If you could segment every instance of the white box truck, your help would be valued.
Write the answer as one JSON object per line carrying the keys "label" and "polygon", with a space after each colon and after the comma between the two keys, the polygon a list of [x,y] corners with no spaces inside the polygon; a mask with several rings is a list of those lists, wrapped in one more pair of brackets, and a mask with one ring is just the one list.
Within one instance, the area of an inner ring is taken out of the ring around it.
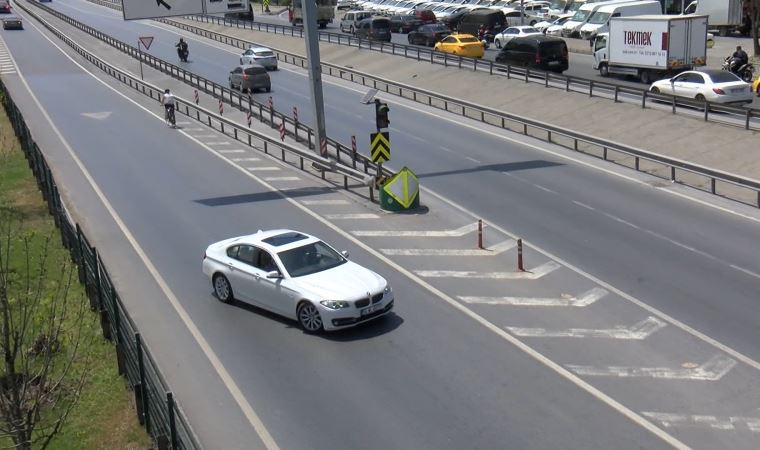
{"label": "white box truck", "polygon": [[709,30],[718,30],[720,36],[725,36],[729,33],[743,26],[743,13],[742,0],[694,0],[687,5],[682,14],[689,15],[708,15]]}
{"label": "white box truck", "polygon": [[637,77],[643,82],[648,84],[655,80],[678,72],[706,65],[707,16],[687,15],[644,15],[639,16],[611,18],[609,25],[609,33],[600,33],[593,42],[594,56],[593,68],[599,70],[600,74],[605,77],[611,74],[631,75]]}

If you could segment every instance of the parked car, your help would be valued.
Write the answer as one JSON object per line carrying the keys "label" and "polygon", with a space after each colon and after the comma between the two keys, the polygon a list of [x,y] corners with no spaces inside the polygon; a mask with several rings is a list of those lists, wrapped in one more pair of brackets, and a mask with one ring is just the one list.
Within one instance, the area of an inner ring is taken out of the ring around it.
{"label": "parked car", "polygon": [[505,29],[494,37],[494,42],[497,48],[501,48],[505,44],[515,37],[522,37],[532,35],[539,35],[543,34],[536,29],[530,26],[515,26],[513,27],[509,27]]}
{"label": "parked car", "polygon": [[574,15],[564,15],[559,17],[543,30],[543,34],[554,36],[560,36],[563,28],[564,23],[571,19]]}
{"label": "parked car", "polygon": [[415,16],[422,20],[424,24],[434,23],[438,21],[432,9],[415,9]]}
{"label": "parked car", "polygon": [[354,35],[358,38],[379,41],[390,42],[392,37],[390,21],[388,18],[380,17],[374,17],[365,19],[359,22],[357,26]]}
{"label": "parked car", "polygon": [[23,30],[23,23],[21,18],[17,16],[11,16],[7,17],[3,17],[2,20],[3,25],[3,29],[7,30],[10,29],[14,29]]}
{"label": "parked car", "polygon": [[353,6],[353,0],[337,0],[336,7],[337,10],[346,9],[351,9]]}
{"label": "parked car", "polygon": [[237,89],[241,92],[254,92],[259,89],[265,90],[267,92],[271,92],[271,80],[269,75],[267,69],[260,65],[256,64],[244,64],[236,67],[229,73],[229,85],[230,89]]}
{"label": "parked car", "polygon": [[700,71],[685,71],[674,77],[656,81],[650,87],[651,92],[664,94],[704,101],[727,104],[734,103],[739,104],[750,103],[754,100],[750,84],[745,82],[733,73],[715,69]]}
{"label": "parked car", "polygon": [[573,17],[570,15],[562,15],[562,16],[552,19],[547,18],[546,20],[536,23],[533,27],[539,31],[545,34],[548,28],[554,25],[561,25],[561,21],[564,18],[568,18]]}
{"label": "parked car", "polygon": [[484,44],[471,34],[464,34],[456,33],[448,35],[434,46],[433,50],[460,56],[476,58],[481,58],[484,56],[485,50]]}
{"label": "parked car", "polygon": [[454,13],[443,18],[440,22],[445,24],[450,30],[455,31],[463,18],[469,11],[463,10],[458,12]]}
{"label": "parked car", "polygon": [[394,305],[394,293],[386,280],[375,272],[349,260],[347,251],[340,253],[318,238],[295,230],[278,230],[260,231],[254,234],[225,240],[209,245],[203,256],[202,269],[211,282],[215,296],[222,302],[230,303],[236,300],[250,304],[297,321],[304,331],[311,333],[351,327],[389,314]]}
{"label": "parked car", "polygon": [[408,42],[412,45],[424,45],[432,47],[433,46],[451,33],[451,32],[447,26],[441,23],[424,25],[423,25],[408,34]]}
{"label": "parked car", "polygon": [[11,13],[11,6],[9,2],[10,1],[5,0],[0,0],[0,13]]}
{"label": "parked car", "polygon": [[502,49],[496,58],[496,62],[506,64],[517,65],[530,68],[534,68],[561,73],[568,69],[569,65],[568,51],[566,43],[563,39],[551,36],[539,35],[530,35],[532,36],[518,37],[514,38],[504,45]]}
{"label": "parked car", "polygon": [[752,92],[755,92],[759,97],[760,95],[760,75],[758,75],[756,79],[752,82]]}
{"label": "parked car", "polygon": [[349,33],[354,34],[357,24],[362,20],[372,17],[374,13],[371,11],[362,10],[364,11],[349,11],[344,14],[340,21],[339,25],[340,31]]}
{"label": "parked car", "polygon": [[271,49],[263,47],[250,47],[240,56],[240,63],[241,65],[257,63],[269,70],[278,70],[278,63],[276,55]]}
{"label": "parked car", "polygon": [[488,9],[470,11],[464,16],[458,25],[457,30],[461,33],[471,34],[477,37],[481,26],[485,26],[486,33],[494,35],[507,26],[504,14],[500,11]]}
{"label": "parked car", "polygon": [[423,24],[422,20],[413,15],[395,15],[390,17],[391,27],[391,32],[408,33]]}

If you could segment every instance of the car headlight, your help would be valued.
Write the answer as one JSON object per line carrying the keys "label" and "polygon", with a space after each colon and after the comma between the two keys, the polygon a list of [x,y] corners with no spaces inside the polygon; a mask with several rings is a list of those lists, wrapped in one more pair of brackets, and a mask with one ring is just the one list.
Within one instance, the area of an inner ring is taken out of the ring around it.
{"label": "car headlight", "polygon": [[321,304],[327,308],[335,310],[346,308],[350,308],[350,304],[346,301],[330,300],[324,300],[319,303]]}
{"label": "car headlight", "polygon": [[391,293],[392,291],[392,289],[390,285],[388,283],[384,289],[383,293],[386,295]]}

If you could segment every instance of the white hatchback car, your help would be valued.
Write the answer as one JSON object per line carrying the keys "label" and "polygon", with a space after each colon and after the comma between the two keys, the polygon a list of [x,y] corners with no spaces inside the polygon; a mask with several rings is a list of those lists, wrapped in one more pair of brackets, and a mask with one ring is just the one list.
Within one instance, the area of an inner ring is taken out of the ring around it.
{"label": "white hatchback car", "polygon": [[521,37],[533,35],[538,35],[543,34],[538,30],[530,26],[513,26],[505,29],[494,37],[494,42],[497,48],[501,48],[512,39],[516,37]]}
{"label": "white hatchback car", "polygon": [[651,92],[664,94],[704,101],[727,104],[732,103],[740,104],[753,102],[753,95],[750,84],[745,82],[734,74],[726,71],[711,69],[702,71],[685,71],[672,78],[655,81],[650,88]]}
{"label": "white hatchback car", "polygon": [[210,245],[205,252],[202,265],[204,274],[209,277],[216,297],[226,304],[236,299],[298,321],[303,330],[310,333],[347,328],[383,316],[390,312],[394,304],[394,294],[386,280],[376,273],[349,260],[347,252],[339,253],[318,238],[297,231],[278,229],[224,240]]}
{"label": "white hatchback car", "polygon": [[268,70],[278,70],[278,63],[276,55],[271,49],[262,47],[253,47],[251,46],[240,56],[240,65],[251,64],[258,64],[264,67]]}

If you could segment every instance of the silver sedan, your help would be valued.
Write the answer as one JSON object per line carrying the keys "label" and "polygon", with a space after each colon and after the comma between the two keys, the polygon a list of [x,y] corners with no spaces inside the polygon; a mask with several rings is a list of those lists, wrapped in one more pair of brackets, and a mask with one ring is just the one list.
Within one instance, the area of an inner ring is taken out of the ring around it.
{"label": "silver sedan", "polygon": [[278,63],[276,55],[271,49],[262,47],[249,47],[240,57],[240,65],[251,64],[258,64],[269,70],[278,70]]}

